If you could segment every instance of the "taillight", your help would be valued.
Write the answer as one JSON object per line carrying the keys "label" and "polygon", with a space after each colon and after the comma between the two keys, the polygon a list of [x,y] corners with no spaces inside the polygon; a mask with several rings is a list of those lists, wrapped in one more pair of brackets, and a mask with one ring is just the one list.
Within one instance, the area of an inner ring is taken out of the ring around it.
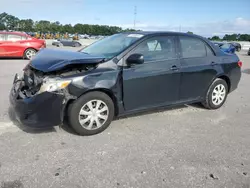
{"label": "taillight", "polygon": [[238,66],[241,67],[242,67],[242,62],[240,61],[238,61]]}

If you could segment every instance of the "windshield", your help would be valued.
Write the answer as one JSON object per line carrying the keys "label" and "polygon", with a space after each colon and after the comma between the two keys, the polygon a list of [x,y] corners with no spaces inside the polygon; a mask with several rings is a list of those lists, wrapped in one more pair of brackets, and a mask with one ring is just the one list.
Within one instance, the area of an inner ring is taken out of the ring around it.
{"label": "windshield", "polygon": [[115,34],[107,37],[96,42],[86,47],[79,52],[87,53],[93,55],[102,55],[109,59],[114,57],[124,50],[126,48],[136,41],[142,37],[144,36],[140,34],[134,34],[122,33],[118,33],[120,34]]}

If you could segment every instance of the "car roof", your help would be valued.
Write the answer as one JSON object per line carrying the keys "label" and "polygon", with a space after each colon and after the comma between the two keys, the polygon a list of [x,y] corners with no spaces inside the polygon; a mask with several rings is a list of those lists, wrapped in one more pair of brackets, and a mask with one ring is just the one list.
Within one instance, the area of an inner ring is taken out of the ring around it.
{"label": "car roof", "polygon": [[172,34],[172,35],[174,34],[179,35],[194,36],[198,36],[200,35],[191,34],[182,32],[166,31],[129,31],[127,32],[122,32],[124,33],[135,34],[150,35],[155,35],[159,34],[157,35],[166,34]]}
{"label": "car roof", "polygon": [[204,40],[208,42],[211,42],[208,39],[199,35],[188,33],[181,32],[169,31],[129,31],[127,32],[123,32],[121,33],[134,34],[140,34],[145,36],[149,36],[156,35],[154,36],[161,35],[172,35],[187,36],[199,38]]}
{"label": "car roof", "polygon": [[0,31],[0,34],[11,34],[23,36],[27,36],[27,34],[22,32],[18,32],[4,31]]}

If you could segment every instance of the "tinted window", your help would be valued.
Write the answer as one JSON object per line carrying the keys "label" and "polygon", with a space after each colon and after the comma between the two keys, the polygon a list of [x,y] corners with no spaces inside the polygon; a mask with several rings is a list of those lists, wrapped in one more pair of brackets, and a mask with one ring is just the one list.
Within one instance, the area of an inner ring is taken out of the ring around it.
{"label": "tinted window", "polygon": [[182,53],[183,58],[188,58],[205,57],[206,55],[206,51],[204,42],[199,39],[191,37],[180,36],[180,41],[181,45]]}
{"label": "tinted window", "polygon": [[22,37],[20,35],[16,35],[11,34],[7,35],[7,41],[15,41],[22,40]]}
{"label": "tinted window", "polygon": [[160,37],[154,37],[146,40],[137,46],[133,53],[139,53],[144,55],[144,58],[146,62],[149,61],[162,60],[167,59],[171,59],[176,58],[175,47],[175,37],[171,36],[162,36]]}
{"label": "tinted window", "polygon": [[0,41],[4,41],[5,39],[5,35],[4,34],[0,34]]}

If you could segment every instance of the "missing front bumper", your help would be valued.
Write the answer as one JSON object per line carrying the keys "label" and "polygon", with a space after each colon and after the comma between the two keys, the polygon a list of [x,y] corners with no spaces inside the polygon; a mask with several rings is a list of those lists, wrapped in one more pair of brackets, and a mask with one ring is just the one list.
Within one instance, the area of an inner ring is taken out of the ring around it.
{"label": "missing front bumper", "polygon": [[23,124],[27,126],[40,128],[43,127],[49,127],[58,125],[62,124],[64,114],[63,111],[65,107],[67,101],[63,93],[59,93],[45,92],[28,98],[20,97],[21,93],[22,81],[18,77],[18,75],[16,75],[13,82],[13,86],[9,95],[10,105],[13,109],[15,113],[17,120]]}

